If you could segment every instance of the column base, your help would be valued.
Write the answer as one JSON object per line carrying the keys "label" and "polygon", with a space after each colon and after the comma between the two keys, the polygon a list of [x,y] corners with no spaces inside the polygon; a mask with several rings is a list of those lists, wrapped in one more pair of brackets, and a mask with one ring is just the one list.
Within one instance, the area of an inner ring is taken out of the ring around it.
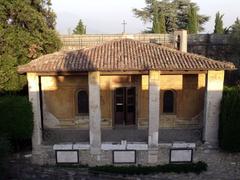
{"label": "column base", "polygon": [[101,148],[90,147],[90,153],[93,155],[101,155]]}
{"label": "column base", "polygon": [[151,164],[157,164],[158,162],[158,149],[152,149],[148,151],[148,163]]}

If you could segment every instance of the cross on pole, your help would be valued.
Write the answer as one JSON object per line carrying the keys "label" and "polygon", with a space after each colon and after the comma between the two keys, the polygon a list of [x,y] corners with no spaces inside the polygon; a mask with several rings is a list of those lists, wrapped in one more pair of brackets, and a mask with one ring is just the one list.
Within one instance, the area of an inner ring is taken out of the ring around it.
{"label": "cross on pole", "polygon": [[123,34],[125,34],[126,25],[127,25],[126,21],[124,19],[122,24],[123,26]]}

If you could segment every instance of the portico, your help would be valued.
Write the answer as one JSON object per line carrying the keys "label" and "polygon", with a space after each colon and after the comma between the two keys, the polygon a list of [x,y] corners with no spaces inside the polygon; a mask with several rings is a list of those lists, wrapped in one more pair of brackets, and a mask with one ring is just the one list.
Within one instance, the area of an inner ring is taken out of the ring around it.
{"label": "portico", "polygon": [[[41,57],[19,68],[19,72],[27,74],[29,86],[29,99],[32,103],[34,116],[33,149],[37,154],[35,163],[39,163],[38,156],[50,157],[55,151],[64,150],[76,150],[79,154],[80,163],[97,164],[111,164],[113,156],[111,153],[116,150],[133,150],[136,154],[136,164],[156,164],[168,161],[168,151],[181,141],[186,146],[195,148],[197,143],[205,143],[212,147],[217,146],[219,108],[222,95],[224,76],[224,70],[231,70],[235,68],[233,64],[214,60],[161,46],[136,41],[129,39],[123,39],[114,41],[89,49],[70,52],[59,52]],[[42,163],[48,162],[47,157]]]}

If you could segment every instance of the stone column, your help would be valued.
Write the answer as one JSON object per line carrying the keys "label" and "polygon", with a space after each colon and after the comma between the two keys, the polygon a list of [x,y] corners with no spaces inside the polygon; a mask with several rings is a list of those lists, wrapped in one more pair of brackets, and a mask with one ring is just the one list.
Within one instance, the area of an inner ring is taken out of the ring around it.
{"label": "stone column", "polygon": [[89,94],[89,121],[90,119],[89,126],[90,144],[90,148],[91,154],[100,154],[101,152],[101,118],[100,99],[100,72],[96,71],[97,72],[89,72],[88,74]]}
{"label": "stone column", "polygon": [[148,159],[149,163],[157,163],[158,158],[157,153],[158,155],[158,142],[159,128],[160,108],[160,72],[158,71],[152,70],[150,71],[149,72],[149,118],[148,137],[148,144],[149,148]]}
{"label": "stone column", "polygon": [[29,100],[32,104],[33,118],[33,124],[34,122],[33,128],[32,143],[33,149],[37,146],[42,144],[42,134],[41,119],[40,98],[39,77],[34,73],[27,73],[28,86],[29,94]]}
{"label": "stone column", "polygon": [[224,82],[224,71],[208,71],[208,73],[206,79],[205,103],[204,109],[204,113],[203,134],[203,139],[205,142],[205,144],[215,147],[218,146],[218,133],[219,121],[220,105],[222,97],[223,86]]}

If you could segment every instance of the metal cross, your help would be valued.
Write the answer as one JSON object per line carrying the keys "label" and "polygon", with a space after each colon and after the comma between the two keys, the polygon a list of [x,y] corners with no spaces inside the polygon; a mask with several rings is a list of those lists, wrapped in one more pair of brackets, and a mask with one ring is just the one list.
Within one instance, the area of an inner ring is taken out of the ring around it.
{"label": "metal cross", "polygon": [[125,34],[126,25],[127,25],[126,21],[124,19],[122,24],[123,26],[123,34]]}

